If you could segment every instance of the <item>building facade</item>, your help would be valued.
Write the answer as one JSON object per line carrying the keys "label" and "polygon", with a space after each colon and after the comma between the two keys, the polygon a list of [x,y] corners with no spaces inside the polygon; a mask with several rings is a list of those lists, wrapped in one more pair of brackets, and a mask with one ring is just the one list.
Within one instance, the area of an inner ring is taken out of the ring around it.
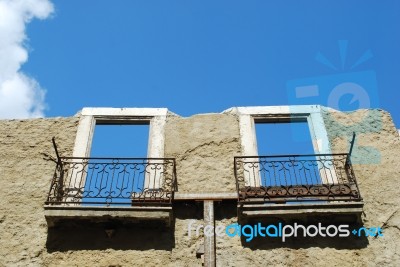
{"label": "building facade", "polygon": [[[310,106],[248,107],[234,107],[220,113],[195,115],[187,118],[182,117],[162,108],[85,108],[74,117],[0,121],[0,184],[2,200],[0,215],[0,265],[11,266],[234,266],[398,266],[400,262],[400,198],[397,191],[400,174],[400,138],[389,113],[381,110],[362,110],[346,113],[315,105]],[[147,158],[92,158],[90,154],[93,134],[97,125],[131,124],[135,125],[148,124],[149,128]],[[304,155],[262,155],[260,141],[257,137],[256,125],[270,123],[303,123],[308,126],[313,154]],[[323,234],[312,232],[316,227],[324,230]],[[298,236],[290,232],[298,226]]]}

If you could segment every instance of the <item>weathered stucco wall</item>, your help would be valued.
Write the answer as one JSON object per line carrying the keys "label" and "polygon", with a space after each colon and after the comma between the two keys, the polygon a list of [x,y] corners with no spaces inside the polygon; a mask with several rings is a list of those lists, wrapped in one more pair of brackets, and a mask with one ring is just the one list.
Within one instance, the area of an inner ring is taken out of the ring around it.
{"label": "weathered stucco wall", "polygon": [[65,225],[48,230],[44,214],[43,205],[48,192],[55,165],[50,159],[56,157],[50,139],[55,135],[61,156],[71,156],[79,118],[64,118],[0,121],[0,190],[1,194],[0,217],[0,266],[144,266],[186,266],[201,265],[201,260],[196,258],[196,250],[201,242],[201,238],[194,235],[189,239],[187,235],[187,225],[190,220],[196,219],[198,224],[202,224],[201,215],[201,207],[184,205],[183,212],[179,206],[176,210],[175,230],[171,228],[159,228],[155,226],[133,226],[118,225],[118,230],[112,239],[108,238],[104,230],[108,226],[91,224]]}
{"label": "weathered stucco wall", "polygon": [[[202,236],[196,236],[194,231],[189,239],[187,228],[189,223],[194,219],[197,226],[203,223],[200,216],[202,209],[193,203],[179,207],[175,207],[175,218],[174,227],[168,228],[155,224],[151,225],[143,224],[121,224],[113,222],[103,224],[83,223],[76,225],[63,225],[56,228],[51,228],[46,243],[46,234],[40,236],[43,248],[42,253],[37,260],[40,264],[36,266],[102,266],[106,267],[115,266],[201,266],[201,259],[196,257],[196,251],[202,242]],[[110,239],[105,231],[109,226],[116,230]],[[28,258],[27,262],[34,260]]]}
{"label": "weathered stucco wall", "polygon": [[71,155],[78,119],[74,118],[54,118],[52,119],[41,119],[0,121],[0,190],[1,194],[0,217],[0,265],[9,266],[41,266],[46,255],[46,249],[47,227],[44,215],[43,205],[50,186],[50,181],[56,165],[49,159],[56,156],[50,139],[55,136],[58,143],[60,152],[64,155]]}
{"label": "weathered stucco wall", "polygon": [[362,110],[348,113],[336,112],[327,110],[325,114],[325,121],[332,144],[333,152],[346,152],[349,148],[348,138],[355,132],[357,136],[351,159],[363,199],[365,203],[363,221],[366,226],[381,226],[384,231],[384,238],[370,238],[368,247],[360,251],[359,260],[363,259],[371,265],[386,266],[400,266],[400,260],[400,215],[400,197],[398,193],[398,188],[400,181],[400,139],[397,134],[396,128],[388,111],[377,110]]}
{"label": "weathered stucco wall", "polygon": [[[0,208],[0,266],[157,266],[201,266],[201,260],[196,258],[196,250],[202,242],[202,237],[197,237],[194,229],[188,237],[188,226],[191,221],[194,228],[202,223],[202,202],[182,202],[174,205],[175,222],[173,228],[161,228],[150,225],[114,225],[116,231],[113,238],[108,238],[104,230],[108,225],[93,226],[88,224],[66,225],[48,230],[44,216],[43,206],[55,165],[47,155],[54,156],[50,138],[55,135],[62,155],[71,155],[78,121],[76,117],[70,118],[39,119],[18,121],[0,121],[0,188],[2,204]],[[359,111],[347,114],[338,112],[332,113],[327,110],[323,117],[335,152],[348,152],[347,142],[353,131],[357,132],[357,145],[352,158],[356,175],[365,204],[363,219],[366,227],[376,226],[384,228],[384,237],[361,239],[341,239],[319,238],[311,239],[293,238],[284,243],[277,240],[256,239],[249,244],[237,237],[217,237],[217,266],[400,266],[400,199],[397,191],[400,174],[400,139],[388,113],[381,111]],[[235,190],[235,182],[233,172],[233,157],[240,154],[239,128],[237,116],[224,114],[206,114],[185,118],[169,116],[166,127],[165,156],[177,158],[178,184],[179,192],[231,192]],[[235,201],[216,203],[216,224],[225,226],[237,222]]]}
{"label": "weathered stucco wall", "polygon": [[[370,237],[363,239],[356,237],[351,237],[343,239],[327,238],[293,238],[284,243],[277,240],[261,238],[256,238],[248,245],[237,237],[231,238],[225,236],[217,238],[217,258],[218,266],[359,266],[400,266],[400,204],[400,198],[398,194],[398,189],[400,181],[400,139],[389,113],[381,110],[364,110],[348,113],[328,111],[323,115],[334,153],[347,153],[349,149],[349,142],[353,133],[357,134],[356,144],[352,157],[355,173],[365,204],[364,208],[363,221],[365,227],[382,227],[384,237]],[[228,225],[237,221],[235,217],[219,219],[215,224]]]}
{"label": "weathered stucco wall", "polygon": [[166,135],[165,140],[165,153],[166,157],[176,157],[178,184],[178,192],[183,193],[212,192],[235,192],[236,188],[234,177],[233,162],[233,158],[240,155],[240,151],[239,124],[237,116],[229,114],[205,114],[184,118],[173,115],[168,118],[165,130]]}

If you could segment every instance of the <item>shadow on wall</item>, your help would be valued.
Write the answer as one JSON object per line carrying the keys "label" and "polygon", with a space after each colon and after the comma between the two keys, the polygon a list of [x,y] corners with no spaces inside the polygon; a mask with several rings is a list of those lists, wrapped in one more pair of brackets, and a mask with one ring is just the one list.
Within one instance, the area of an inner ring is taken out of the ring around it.
{"label": "shadow on wall", "polygon": [[199,201],[186,201],[182,202],[176,202],[173,204],[174,218],[185,220],[188,219],[202,220],[203,218],[203,202]]}
{"label": "shadow on wall", "polygon": [[[174,217],[180,219],[186,219],[203,220],[204,206],[202,201],[186,201],[174,203]],[[215,219],[216,221],[224,219],[231,219],[237,217],[237,207],[236,200],[221,200],[214,202],[214,207]]]}
{"label": "shadow on wall", "polygon": [[68,222],[62,223],[53,228],[49,228],[48,233],[46,246],[49,253],[58,251],[61,252],[73,250],[104,250],[108,249],[123,250],[137,250],[141,251],[154,249],[155,250],[162,250],[171,251],[175,246],[174,230],[173,227],[160,227],[156,225],[147,224],[123,224],[117,221],[111,221],[106,223],[100,223],[80,222],[79,225]]}
{"label": "shadow on wall", "polygon": [[[171,251],[175,246],[175,219],[174,219],[171,227],[167,227],[155,222],[135,223],[126,224],[116,220],[100,223],[96,223],[88,221],[70,221],[59,222],[56,227],[49,228],[48,231],[46,246],[49,253],[81,250],[103,250],[107,249],[126,250],[136,250],[140,251],[151,250],[160,250]],[[203,220],[203,203],[198,201],[187,201],[189,202],[174,203],[174,218],[182,219],[192,219]]]}
{"label": "shadow on wall", "polygon": [[[364,236],[359,237],[354,236],[352,233],[347,237],[337,237],[339,236],[331,237],[323,237],[319,236],[313,237],[304,237],[301,230],[297,237],[286,237],[285,242],[282,241],[282,237],[262,237],[258,236],[253,238],[250,242],[246,242],[246,237],[241,235],[241,242],[243,246],[249,248],[253,250],[267,250],[279,248],[301,249],[305,249],[314,247],[323,248],[333,248],[339,250],[355,250],[359,249],[366,248],[369,244],[368,238]],[[354,224],[349,226],[350,231],[353,231],[350,229],[358,229],[363,226],[358,224]]]}

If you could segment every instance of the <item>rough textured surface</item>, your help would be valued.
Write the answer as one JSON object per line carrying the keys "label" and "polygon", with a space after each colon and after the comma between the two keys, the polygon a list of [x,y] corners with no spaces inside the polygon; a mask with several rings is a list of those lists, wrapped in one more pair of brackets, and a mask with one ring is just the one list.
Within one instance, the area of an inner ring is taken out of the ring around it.
{"label": "rough textured surface", "polygon": [[[301,239],[293,239],[283,244],[276,240],[255,239],[248,245],[237,237],[231,238],[225,236],[217,238],[217,258],[218,266],[350,266],[400,266],[400,209],[400,198],[398,194],[398,187],[400,180],[400,161],[398,156],[400,152],[400,140],[397,135],[397,131],[389,114],[380,110],[361,110],[356,112],[346,113],[326,111],[325,122],[334,153],[346,153],[349,149],[349,141],[354,130],[357,134],[356,145],[353,152],[354,170],[365,203],[363,221],[365,227],[383,227],[384,237],[378,237],[340,239],[327,238]],[[219,220],[216,224],[227,225],[235,223],[237,219],[233,216]]]}
{"label": "rough textured surface", "polygon": [[59,148],[60,154],[71,157],[79,118],[69,118],[39,119],[15,121],[0,121],[0,185],[2,204],[0,208],[0,266],[130,266],[134,265],[141,266],[145,265],[152,266],[197,266],[201,265],[201,260],[196,258],[196,250],[202,241],[201,237],[188,238],[187,225],[193,218],[198,220],[197,225],[201,224],[202,208],[195,205],[183,207],[184,212],[178,212],[183,209],[178,207],[176,212],[175,228],[159,228],[155,226],[119,226],[113,238],[108,238],[105,232],[106,225],[82,225],[64,226],[48,230],[44,214],[43,206],[50,184],[55,165],[51,158],[56,157],[50,139],[55,135]]}
{"label": "rough textured surface", "polygon": [[60,118],[44,119],[0,121],[0,186],[2,203],[0,207],[0,263],[6,266],[41,266],[46,255],[46,248],[47,226],[44,217],[43,203],[50,186],[50,182],[55,165],[49,158],[56,156],[50,139],[55,135],[61,155],[71,155],[78,119],[74,118],[65,119]]}
{"label": "rough textured surface", "polygon": [[384,230],[384,238],[371,239],[368,248],[363,251],[361,257],[374,264],[382,266],[400,266],[400,260],[400,220],[400,198],[397,190],[400,180],[400,139],[397,135],[397,131],[389,113],[381,110],[360,110],[352,113],[328,112],[325,115],[326,126],[333,146],[333,152],[342,152],[348,150],[348,136],[355,131],[357,136],[352,158],[353,166],[365,205],[363,222],[367,226],[381,226]]}
{"label": "rough textured surface", "polygon": [[236,188],[233,169],[233,157],[240,155],[240,149],[239,126],[237,117],[229,114],[204,114],[186,118],[171,116],[168,118],[165,131],[166,135],[165,142],[165,153],[166,157],[176,157],[178,184],[178,192],[183,193],[210,192],[235,192]]}
{"label": "rough textured surface", "polygon": [[[173,228],[161,228],[149,225],[87,225],[83,223],[63,226],[48,230],[44,216],[43,205],[55,164],[43,153],[54,156],[50,141],[52,136],[56,136],[62,155],[71,155],[78,118],[56,118],[18,121],[0,121],[0,185],[2,204],[0,208],[0,266],[157,266],[201,266],[201,260],[196,257],[196,252],[203,239],[192,230],[189,239],[188,226],[191,221],[194,228],[202,223],[203,208],[201,202],[185,202],[174,205],[175,220]],[[256,239],[249,244],[237,237],[216,237],[217,266],[400,266],[400,199],[398,195],[400,139],[389,114],[379,110],[348,113],[332,113],[327,110],[324,116],[326,125],[334,152],[348,152],[348,140],[354,130],[358,133],[357,144],[352,158],[356,175],[365,204],[364,222],[366,227],[381,226],[384,230],[384,237],[348,240],[327,238],[303,239],[291,239],[284,243],[276,240]],[[166,156],[177,157],[179,191],[188,192],[233,191],[235,187],[233,172],[233,156],[240,154],[238,119],[231,115],[208,114],[184,118],[172,116],[168,119],[166,130]],[[215,203],[216,224],[225,226],[236,222],[236,202]],[[110,227],[117,228],[113,238],[108,238],[104,230]]]}

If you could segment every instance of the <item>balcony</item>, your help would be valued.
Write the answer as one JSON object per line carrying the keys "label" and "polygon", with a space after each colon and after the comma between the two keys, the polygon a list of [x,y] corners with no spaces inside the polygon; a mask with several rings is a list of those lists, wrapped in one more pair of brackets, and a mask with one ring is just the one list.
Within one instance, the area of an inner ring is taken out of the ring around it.
{"label": "balcony", "polygon": [[239,215],[243,218],[272,216],[296,218],[309,214],[331,214],[354,215],[358,218],[362,211],[363,203],[350,160],[350,154],[318,154],[314,155],[294,155],[234,157],[234,167],[238,197],[238,203]]}
{"label": "balcony", "polygon": [[53,226],[56,222],[68,219],[88,219],[94,221],[101,221],[111,219],[127,221],[164,221],[169,225],[172,214],[172,205],[176,180],[175,159],[171,158],[87,158],[61,157],[57,156],[56,164],[48,195],[45,204],[45,215],[49,226]]}

